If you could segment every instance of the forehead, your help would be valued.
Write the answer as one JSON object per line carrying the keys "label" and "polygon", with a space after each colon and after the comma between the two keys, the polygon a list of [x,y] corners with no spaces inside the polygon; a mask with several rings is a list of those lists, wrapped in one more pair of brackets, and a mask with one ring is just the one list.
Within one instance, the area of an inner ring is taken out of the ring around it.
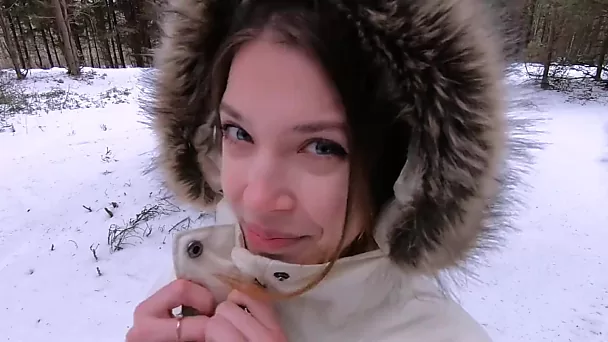
{"label": "forehead", "polygon": [[267,35],[263,35],[243,45],[236,54],[231,66],[223,101],[247,118],[253,120],[258,119],[278,120],[285,123],[299,123],[314,120],[344,120],[342,107],[336,91],[319,63],[302,49],[277,42]]}

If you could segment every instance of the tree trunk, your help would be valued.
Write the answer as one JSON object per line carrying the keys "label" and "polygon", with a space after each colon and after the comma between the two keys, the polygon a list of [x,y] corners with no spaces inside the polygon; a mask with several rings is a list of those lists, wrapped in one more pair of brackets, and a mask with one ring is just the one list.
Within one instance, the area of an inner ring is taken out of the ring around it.
{"label": "tree trunk", "polygon": [[548,40],[546,50],[546,59],[544,64],[544,68],[541,83],[541,88],[546,90],[550,88],[549,75],[550,68],[553,57],[554,44],[555,38],[555,24],[553,18],[549,18],[550,21],[548,25]]}
{"label": "tree trunk", "polygon": [[591,34],[586,39],[586,43],[582,54],[588,55],[596,53],[598,51],[593,51],[596,46],[595,45],[599,39],[599,35],[602,30],[604,22],[604,18],[600,17],[599,19],[593,21],[591,25]]}
{"label": "tree trunk", "polygon": [[111,50],[114,62],[114,67],[117,68],[119,67],[118,62],[118,56],[116,50],[115,42],[113,37],[111,36],[110,35],[110,40]]}
{"label": "tree trunk", "polygon": [[72,30],[73,23],[70,18],[72,17],[70,7],[69,9],[68,3],[72,0],[60,0],[60,4],[61,6],[62,12],[66,26],[69,40],[70,49],[79,68],[83,63],[82,59],[83,55],[77,48],[76,42],[78,37],[77,35],[74,35],[74,30]]}
{"label": "tree trunk", "polygon": [[44,64],[43,63],[38,45],[36,39],[35,31],[31,23],[29,16],[26,16],[27,24],[29,28],[30,35],[31,35],[35,50],[39,62],[40,68],[44,68]]}
{"label": "tree trunk", "polygon": [[77,58],[71,42],[69,29],[69,25],[66,21],[67,18],[64,14],[65,12],[62,7],[62,0],[52,0],[55,10],[56,18],[59,31],[62,37],[64,50],[64,54],[69,74],[74,76],[80,74],[80,71]]}
{"label": "tree trunk", "polygon": [[[102,53],[105,60],[104,65],[109,65],[112,69],[116,65],[112,57],[111,48],[108,39],[109,36],[105,24],[106,21],[105,16],[106,11],[104,9],[101,5],[101,3],[97,3],[93,8],[93,12],[95,19],[95,40],[100,42],[102,49]],[[108,19],[108,25],[110,22]],[[105,2],[102,3],[105,4]]]}
{"label": "tree trunk", "polygon": [[98,38],[96,32],[95,26],[92,23],[91,19],[89,17],[89,21],[88,19],[90,30],[92,30],[91,34],[92,38],[92,42],[93,42],[99,68],[103,67],[102,66],[99,53],[99,48],[97,42]]}
{"label": "tree trunk", "polygon": [[93,40],[93,41],[97,59],[99,67],[101,68],[102,66],[100,57],[98,44],[96,39]]}
{"label": "tree trunk", "polygon": [[22,40],[22,45],[25,57],[25,62],[28,69],[31,69],[32,67],[31,59],[29,53],[27,46],[27,36],[24,34],[22,25],[19,16],[15,16],[15,21],[16,21],[20,36]]}
{"label": "tree trunk", "polygon": [[41,27],[41,33],[43,41],[49,62],[51,68],[55,67],[54,66],[54,63],[52,57],[48,41],[46,35],[45,31],[46,31],[44,27]]}
{"label": "tree trunk", "polygon": [[88,26],[85,21],[85,23],[84,28],[86,40],[87,40],[87,44],[90,62],[92,67],[95,67],[94,62],[94,58],[93,56],[91,44],[92,40],[89,34]]}
{"label": "tree trunk", "polygon": [[547,34],[548,24],[548,20],[546,16],[543,18],[541,31],[540,42],[543,43],[547,42],[547,37],[546,39]]}
{"label": "tree trunk", "polygon": [[16,48],[13,43],[14,43],[10,36],[9,29],[5,19],[5,14],[8,18],[8,12],[1,7],[0,8],[0,29],[4,38],[4,47],[7,51],[12,63],[18,79],[20,80],[25,78],[25,76],[21,70],[21,66],[19,64],[19,60],[17,54]]}
{"label": "tree trunk", "polygon": [[83,50],[78,32],[79,30],[79,26],[75,23],[70,23],[70,32],[75,45],[76,50],[78,59],[82,65],[85,63]]}
{"label": "tree trunk", "polygon": [[597,81],[601,81],[602,78],[601,78],[604,65],[605,61],[606,54],[608,54],[608,29],[605,29],[605,32],[603,42],[599,53],[595,78]]}
{"label": "tree trunk", "polygon": [[527,47],[530,43],[533,37],[533,27],[535,16],[536,11],[536,7],[538,0],[530,0],[527,5],[527,24],[526,31],[525,46]]}
{"label": "tree trunk", "polygon": [[113,30],[116,40],[116,45],[118,49],[118,55],[120,59],[121,64],[123,68],[126,68],[122,46],[119,32],[117,26],[117,22],[114,8],[114,4],[113,0],[106,0],[108,5],[108,10],[109,18],[112,22],[112,26]]}
{"label": "tree trunk", "polygon": [[143,45],[145,40],[145,31],[142,31],[140,23],[143,22],[140,12],[139,3],[137,0],[130,0],[124,8],[123,6],[123,12],[127,21],[127,26],[135,29],[130,31],[128,35],[129,43],[132,52],[132,56],[137,67],[144,67]]}
{"label": "tree trunk", "polygon": [[576,58],[576,54],[573,50],[576,37],[576,35],[577,34],[573,33],[570,40],[567,48],[565,54],[568,60],[572,60],[573,54],[575,59]]}
{"label": "tree trunk", "polygon": [[[78,24],[75,20],[68,20],[68,29],[73,42],[73,46],[72,48],[77,55],[78,60],[80,64],[85,64],[84,54],[83,49],[81,44],[79,32],[80,32],[80,28]],[[69,0],[64,0],[67,2],[64,4],[65,8],[65,18],[73,18],[73,12],[72,8],[68,4]]]}
{"label": "tree trunk", "polygon": [[14,45],[16,49],[15,51],[17,52],[20,63],[20,68],[25,69],[27,69],[25,61],[23,56],[22,51],[17,34],[15,28],[14,22],[12,18],[12,17],[8,11],[6,11],[6,16],[7,16],[14,43]]}
{"label": "tree trunk", "polygon": [[52,30],[49,29],[49,35],[51,39],[51,41],[56,59],[58,67],[59,66],[61,65],[61,62],[58,55],[57,49],[57,45],[54,40],[53,33],[52,35]]}

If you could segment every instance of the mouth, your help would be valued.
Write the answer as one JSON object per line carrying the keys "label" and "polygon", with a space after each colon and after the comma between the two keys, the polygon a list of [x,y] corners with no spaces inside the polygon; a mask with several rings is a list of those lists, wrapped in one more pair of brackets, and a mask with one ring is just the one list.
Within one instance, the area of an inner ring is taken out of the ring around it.
{"label": "mouth", "polygon": [[298,236],[269,230],[259,225],[249,223],[241,224],[241,225],[248,247],[255,250],[270,251],[274,251],[289,247],[302,241],[306,236]]}

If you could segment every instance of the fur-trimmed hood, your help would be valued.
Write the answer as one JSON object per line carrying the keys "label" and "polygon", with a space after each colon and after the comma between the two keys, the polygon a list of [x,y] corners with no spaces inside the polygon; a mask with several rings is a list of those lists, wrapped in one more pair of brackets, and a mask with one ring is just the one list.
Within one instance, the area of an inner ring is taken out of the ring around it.
{"label": "fur-trimmed hood", "polygon": [[[394,182],[394,200],[386,207],[377,224],[376,238],[394,261],[411,270],[430,274],[460,265],[485,247],[495,244],[502,230],[508,226],[508,211],[518,170],[507,163],[513,145],[521,156],[521,145],[509,144],[504,67],[504,38],[496,32],[493,19],[482,0],[411,0],[351,1],[329,0],[323,6],[350,18],[353,25],[360,25],[361,38],[370,42],[372,52],[385,62],[392,83],[398,86],[391,100],[400,111],[394,115],[407,122],[411,135],[407,158],[400,175]],[[211,0],[171,0],[169,12],[175,15],[166,18],[163,28],[164,33],[157,56],[147,111],[160,143],[160,162],[168,187],[183,200],[202,208],[216,204],[222,195],[216,180],[220,171],[213,155],[215,139],[200,108],[209,92],[203,86],[218,47],[226,34],[236,6],[257,1]],[[380,47],[388,47],[392,50],[389,54]]]}

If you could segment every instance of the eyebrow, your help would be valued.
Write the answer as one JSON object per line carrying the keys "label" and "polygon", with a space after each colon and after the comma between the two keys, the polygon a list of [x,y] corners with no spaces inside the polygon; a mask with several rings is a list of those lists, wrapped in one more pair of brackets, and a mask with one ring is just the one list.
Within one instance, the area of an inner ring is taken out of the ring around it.
{"label": "eyebrow", "polygon": [[[346,124],[342,121],[316,121],[318,122],[313,122],[295,125],[292,130],[299,133],[307,133],[307,134],[330,130],[337,130],[344,131],[346,128]],[[220,110],[237,121],[247,121],[242,114],[228,104],[222,102],[220,105]]]}
{"label": "eyebrow", "polygon": [[323,131],[331,130],[335,130],[344,131],[345,129],[345,123],[338,121],[320,121],[318,122],[313,122],[294,126],[293,130],[300,133],[315,133]]}
{"label": "eyebrow", "polygon": [[229,105],[223,102],[221,102],[219,108],[220,110],[237,121],[244,121],[243,117],[239,112]]}

